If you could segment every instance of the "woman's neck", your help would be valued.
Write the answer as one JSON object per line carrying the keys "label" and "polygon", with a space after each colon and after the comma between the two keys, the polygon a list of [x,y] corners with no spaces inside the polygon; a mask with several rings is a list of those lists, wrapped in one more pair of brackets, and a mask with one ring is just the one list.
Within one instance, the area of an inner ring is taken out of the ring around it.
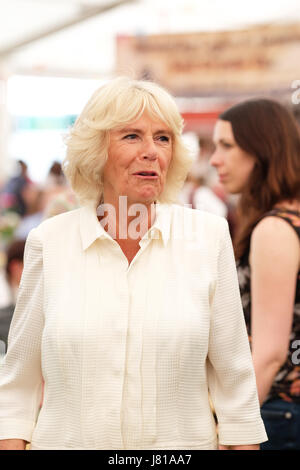
{"label": "woman's neck", "polygon": [[139,241],[151,227],[153,225],[156,215],[155,203],[147,205],[140,204],[135,206],[136,205],[120,205],[117,207],[103,203],[98,209],[98,220],[109,235],[117,241],[121,240],[126,243],[126,240],[131,243],[134,241]]}

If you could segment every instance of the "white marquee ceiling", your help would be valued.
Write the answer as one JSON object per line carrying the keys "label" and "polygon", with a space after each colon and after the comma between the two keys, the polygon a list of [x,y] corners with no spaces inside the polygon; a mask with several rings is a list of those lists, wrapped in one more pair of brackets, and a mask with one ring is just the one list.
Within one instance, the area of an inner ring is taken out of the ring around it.
{"label": "white marquee ceiling", "polygon": [[300,0],[253,0],[249,3],[238,0],[154,0],[0,0],[0,61],[2,72],[34,74],[99,78],[113,73],[115,61],[115,38],[117,34],[147,34],[227,29],[243,27],[254,23],[281,21],[300,21]]}

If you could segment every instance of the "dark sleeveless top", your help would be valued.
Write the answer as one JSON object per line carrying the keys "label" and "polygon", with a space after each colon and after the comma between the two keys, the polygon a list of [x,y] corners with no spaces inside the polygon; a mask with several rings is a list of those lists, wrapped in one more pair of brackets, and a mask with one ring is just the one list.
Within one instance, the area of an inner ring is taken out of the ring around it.
{"label": "dark sleeveless top", "polygon": [[[293,320],[290,338],[288,355],[286,361],[282,366],[278,372],[266,400],[279,399],[289,402],[300,403],[300,272],[299,270],[297,278]],[[237,262],[237,269],[241,296],[250,344],[251,346],[251,275],[249,263],[249,251]],[[294,229],[300,240],[300,212],[285,209],[277,208],[264,214],[257,223],[265,217],[270,216],[274,216],[279,217],[287,221]],[[274,265],[274,269],[281,268]]]}

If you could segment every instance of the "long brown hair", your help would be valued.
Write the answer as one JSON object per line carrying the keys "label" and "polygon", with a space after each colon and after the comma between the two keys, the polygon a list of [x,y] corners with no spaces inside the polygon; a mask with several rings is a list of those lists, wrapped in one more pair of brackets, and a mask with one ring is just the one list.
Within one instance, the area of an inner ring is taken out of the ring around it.
{"label": "long brown hair", "polygon": [[240,103],[228,109],[219,116],[220,119],[231,123],[235,140],[238,146],[255,157],[255,165],[243,190],[237,208],[237,229],[234,238],[234,245],[235,255],[238,260],[249,251],[251,232],[263,214],[272,209],[275,204],[285,200],[300,199],[300,136],[296,121],[290,112],[281,104],[275,101],[267,99],[255,99]]}

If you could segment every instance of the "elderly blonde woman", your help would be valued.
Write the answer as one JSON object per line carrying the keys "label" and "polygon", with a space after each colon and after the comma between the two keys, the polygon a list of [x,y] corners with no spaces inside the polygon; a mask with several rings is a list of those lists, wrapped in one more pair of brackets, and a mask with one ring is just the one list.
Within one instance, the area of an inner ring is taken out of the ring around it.
{"label": "elderly blonde woman", "polygon": [[[267,439],[260,414],[254,373],[240,298],[232,248],[227,223],[224,218],[174,204],[192,162],[181,140],[182,120],[175,103],[166,91],[153,83],[120,78],[112,81],[95,92],[77,120],[69,138],[64,171],[81,204],[79,208],[45,221],[31,231],[26,244],[24,274],[9,336],[8,351],[1,368],[0,385],[0,430],[1,448],[23,449],[28,441],[34,449],[256,449]],[[45,384],[43,404],[39,411],[42,380]],[[216,426],[210,403],[214,406],[218,422]]]}

